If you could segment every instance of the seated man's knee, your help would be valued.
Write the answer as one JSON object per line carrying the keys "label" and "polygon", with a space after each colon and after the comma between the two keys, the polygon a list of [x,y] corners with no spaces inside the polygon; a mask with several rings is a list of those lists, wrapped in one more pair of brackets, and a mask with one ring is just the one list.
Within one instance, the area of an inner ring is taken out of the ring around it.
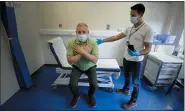
{"label": "seated man's knee", "polygon": [[78,87],[78,82],[76,82],[70,81],[69,86],[71,88]]}
{"label": "seated man's knee", "polygon": [[97,89],[98,87],[98,86],[97,82],[92,82],[94,83],[90,84],[90,87],[94,88],[92,89]]}

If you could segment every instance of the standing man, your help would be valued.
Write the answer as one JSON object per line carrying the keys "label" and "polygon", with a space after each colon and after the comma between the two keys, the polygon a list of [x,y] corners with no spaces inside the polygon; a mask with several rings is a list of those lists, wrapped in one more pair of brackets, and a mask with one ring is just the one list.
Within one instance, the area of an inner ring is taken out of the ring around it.
{"label": "standing man", "polygon": [[129,95],[130,94],[129,81],[130,73],[128,72],[133,72],[131,73],[132,77],[132,83],[134,86],[131,96],[131,97],[128,103],[121,105],[126,109],[128,109],[133,107],[136,106],[136,102],[138,97],[139,91],[139,86],[140,82],[139,77],[141,75],[142,71],[142,62],[144,58],[144,55],[148,54],[151,50],[153,38],[153,32],[151,28],[143,21],[143,17],[145,10],[145,8],[143,4],[137,4],[131,7],[130,17],[130,21],[134,24],[132,25],[134,26],[126,28],[125,31],[119,34],[108,38],[102,39],[97,39],[97,43],[100,44],[104,43],[105,42],[111,42],[122,39],[123,38],[127,38],[127,43],[126,50],[125,50],[123,63],[124,69],[124,73],[125,83],[123,87],[123,88],[117,90],[117,92],[122,93]]}

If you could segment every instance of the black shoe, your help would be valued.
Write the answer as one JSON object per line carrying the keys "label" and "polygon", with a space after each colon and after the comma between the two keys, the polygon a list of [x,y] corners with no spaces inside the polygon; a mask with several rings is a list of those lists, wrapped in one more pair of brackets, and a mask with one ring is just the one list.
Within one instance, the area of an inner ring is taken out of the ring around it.
{"label": "black shoe", "polygon": [[121,106],[125,109],[130,109],[138,105],[134,102],[130,102],[126,104],[124,104]]}
{"label": "black shoe", "polygon": [[89,103],[92,107],[96,107],[96,101],[93,95],[92,95],[90,96],[89,97]]}
{"label": "black shoe", "polygon": [[128,95],[132,95],[130,94],[130,90],[128,89],[127,89],[123,88],[125,89],[117,89],[116,92],[121,93]]}
{"label": "black shoe", "polygon": [[77,103],[80,98],[80,96],[74,96],[70,104],[71,108],[72,108],[76,107]]}

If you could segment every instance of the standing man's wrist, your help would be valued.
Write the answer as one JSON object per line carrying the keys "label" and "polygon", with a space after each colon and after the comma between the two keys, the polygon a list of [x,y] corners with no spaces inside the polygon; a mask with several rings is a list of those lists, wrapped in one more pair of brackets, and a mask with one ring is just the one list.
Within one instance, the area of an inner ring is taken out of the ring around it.
{"label": "standing man's wrist", "polygon": [[102,39],[103,43],[106,42],[105,39]]}

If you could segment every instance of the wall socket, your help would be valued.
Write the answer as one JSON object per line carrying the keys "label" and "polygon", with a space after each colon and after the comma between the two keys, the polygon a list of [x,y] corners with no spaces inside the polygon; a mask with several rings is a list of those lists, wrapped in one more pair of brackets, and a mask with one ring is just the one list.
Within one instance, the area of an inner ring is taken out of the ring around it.
{"label": "wall socket", "polygon": [[107,31],[108,30],[110,30],[110,25],[108,23],[106,26]]}
{"label": "wall socket", "polygon": [[59,24],[60,29],[62,26],[62,24]]}

